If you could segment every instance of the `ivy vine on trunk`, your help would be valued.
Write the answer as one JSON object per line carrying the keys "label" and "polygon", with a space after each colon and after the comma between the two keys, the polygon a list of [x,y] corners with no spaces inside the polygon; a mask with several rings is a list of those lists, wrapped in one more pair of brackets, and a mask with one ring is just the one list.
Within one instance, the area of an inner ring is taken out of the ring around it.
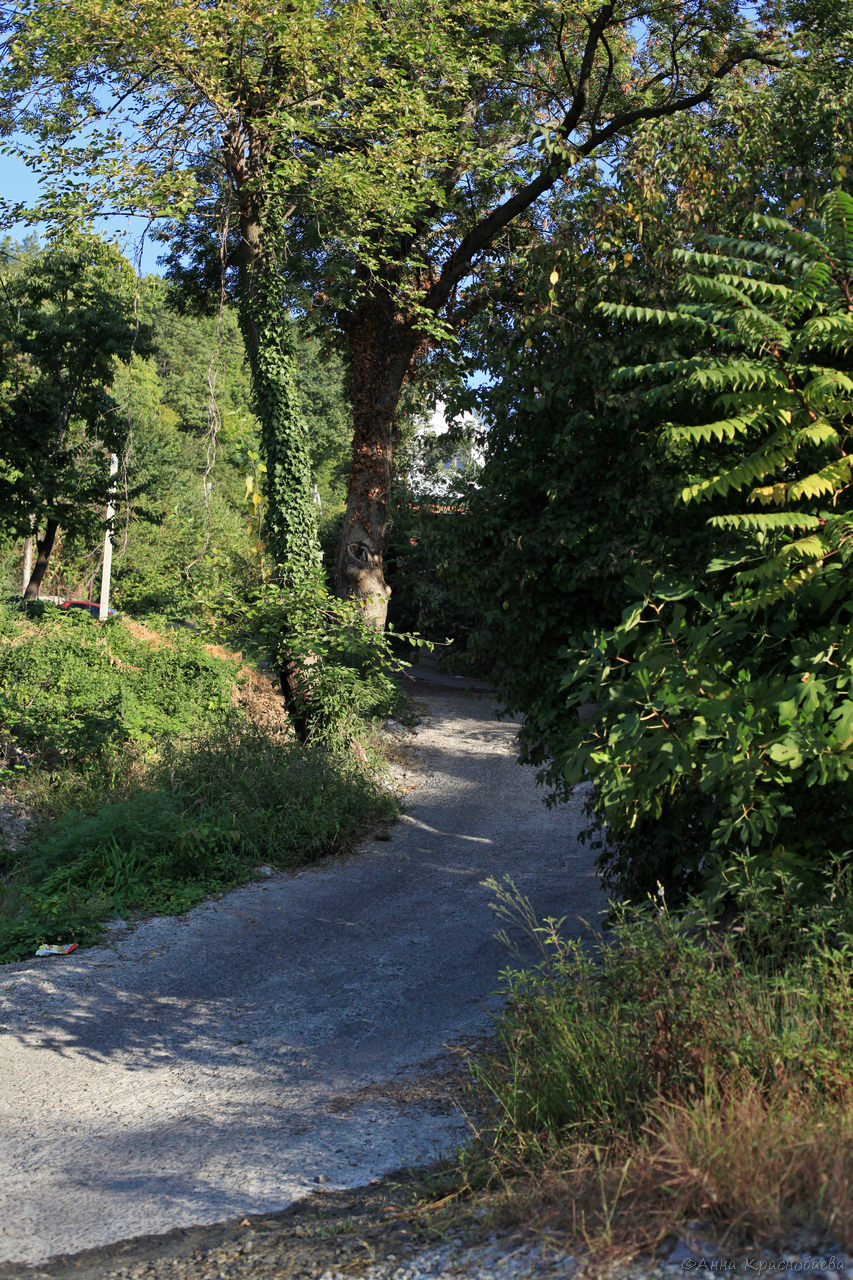
{"label": "ivy vine on trunk", "polygon": [[[296,388],[296,360],[291,326],[283,303],[281,283],[272,241],[263,222],[281,225],[271,210],[264,221],[257,201],[249,191],[240,200],[240,228],[241,234],[239,314],[251,371],[256,411],[261,424],[261,445],[265,463],[268,506],[265,535],[284,587],[296,588],[315,578],[320,571],[321,557],[314,511],[310,448]],[[284,619],[274,654],[284,699],[299,739],[306,742],[310,728],[310,692],[302,663],[297,662],[288,643],[288,621]]]}

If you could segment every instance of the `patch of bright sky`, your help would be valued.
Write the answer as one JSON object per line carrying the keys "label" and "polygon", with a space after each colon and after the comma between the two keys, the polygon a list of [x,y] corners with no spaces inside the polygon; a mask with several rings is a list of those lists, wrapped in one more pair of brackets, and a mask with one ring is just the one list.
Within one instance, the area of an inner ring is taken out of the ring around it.
{"label": "patch of bright sky", "polygon": [[[147,236],[142,246],[141,263],[139,250],[146,224],[144,217],[106,216],[97,220],[95,230],[117,244],[130,262],[144,274],[162,274],[162,269],[157,263],[157,255],[163,252],[163,247]],[[7,200],[24,203],[31,207],[35,205],[40,193],[38,176],[17,156],[0,155],[0,189]],[[33,233],[43,239],[44,227],[17,222],[0,226],[0,235],[9,235],[14,240],[20,241]]]}

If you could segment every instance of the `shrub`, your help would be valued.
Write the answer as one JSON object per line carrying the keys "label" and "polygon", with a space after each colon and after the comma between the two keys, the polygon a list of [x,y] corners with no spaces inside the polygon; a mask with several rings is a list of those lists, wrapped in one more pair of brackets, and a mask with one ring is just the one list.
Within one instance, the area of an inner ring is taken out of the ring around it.
{"label": "shrub", "polygon": [[419,637],[378,630],[368,623],[357,600],[338,600],[318,573],[292,585],[272,581],[241,597],[227,590],[208,601],[216,627],[226,626],[235,643],[239,643],[245,651],[269,660],[277,672],[288,665],[295,671],[295,716],[305,716],[313,740],[340,744],[354,736],[362,720],[392,715],[400,705],[401,693],[393,678],[402,665],[394,650],[394,640],[401,639],[412,645],[429,644]]}
{"label": "shrub", "polygon": [[467,1160],[469,1175],[494,1182],[524,1172],[533,1183],[510,1184],[516,1214],[548,1221],[610,1246],[619,1237],[645,1248],[693,1218],[782,1241],[796,1226],[851,1236],[850,1188],[853,1183],[853,1086],[848,1068],[853,1042],[852,943],[838,929],[851,901],[784,920],[776,910],[783,940],[767,949],[762,894],[740,903],[740,925],[730,933],[720,929],[695,900],[686,912],[670,914],[661,898],[630,915],[620,911],[612,932],[589,947],[562,938],[559,922],[536,923],[530,908],[511,886],[493,884],[501,915],[533,931],[544,955],[540,966],[504,973],[505,1006],[497,1019],[497,1046],[474,1061],[474,1090],[484,1119]]}
{"label": "shrub", "polygon": [[145,746],[159,739],[182,736],[228,710],[237,675],[236,662],[210,655],[197,637],[176,631],[163,636],[117,617],[96,625],[85,611],[62,612],[51,606],[37,606],[21,611],[20,606],[0,607],[0,733],[49,767],[75,765],[104,755],[128,742]]}
{"label": "shrub", "polygon": [[[641,1133],[659,1099],[683,1104],[700,1095],[709,1081],[719,1087],[750,1083],[765,1093],[802,1092],[828,1103],[851,1101],[849,1058],[853,1045],[853,1011],[849,941],[826,942],[826,928],[838,924],[835,916],[814,915],[800,952],[771,967],[744,931],[730,937],[713,926],[709,916],[696,904],[687,913],[671,914],[662,901],[630,914],[619,911],[613,930],[592,948],[562,938],[558,921],[535,927],[546,957],[538,968],[504,973],[506,1005],[497,1026],[501,1051],[477,1071],[480,1083],[497,1101],[494,1140],[524,1152],[566,1140],[605,1144]],[[515,892],[492,882],[507,917],[518,916],[519,900]]]}
{"label": "shrub", "polygon": [[[86,615],[64,615],[47,606],[22,615],[11,609],[0,615],[0,651],[5,737],[31,754],[30,764],[7,774],[16,791],[42,818],[22,852],[5,851],[0,862],[0,960],[20,959],[43,941],[93,941],[107,916],[179,912],[250,877],[258,863],[289,868],[347,848],[370,829],[387,824],[396,814],[396,803],[382,784],[380,766],[362,750],[359,758],[334,730],[340,706],[353,730],[356,710],[374,708],[397,693],[380,663],[375,686],[363,677],[376,648],[385,653],[385,639],[368,637],[364,663],[340,672],[329,655],[329,671],[320,665],[329,731],[302,747],[276,723],[265,733],[231,704],[239,671],[236,660],[214,656],[193,634],[154,631],[119,618],[98,626]],[[269,627],[281,622],[269,611]]]}

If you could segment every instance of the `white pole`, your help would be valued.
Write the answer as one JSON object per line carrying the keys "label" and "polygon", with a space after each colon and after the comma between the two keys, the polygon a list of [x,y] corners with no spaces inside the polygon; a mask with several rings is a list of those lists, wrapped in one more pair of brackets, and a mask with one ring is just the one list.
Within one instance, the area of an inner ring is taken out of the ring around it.
{"label": "white pole", "polygon": [[22,594],[25,592],[32,574],[33,562],[33,537],[31,536],[24,541],[23,556]]}
{"label": "white pole", "polygon": [[107,619],[109,607],[110,585],[112,558],[112,547],[111,522],[114,515],[114,493],[112,481],[118,470],[118,457],[113,454],[110,460],[110,485],[106,513],[107,526],[105,533],[103,563],[99,607],[99,621]]}

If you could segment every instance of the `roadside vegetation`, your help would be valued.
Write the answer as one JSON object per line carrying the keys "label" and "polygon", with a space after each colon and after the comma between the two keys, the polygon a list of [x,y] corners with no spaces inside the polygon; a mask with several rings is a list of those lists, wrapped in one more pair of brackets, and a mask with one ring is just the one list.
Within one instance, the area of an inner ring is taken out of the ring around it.
{"label": "roadside vegetation", "polygon": [[[492,358],[492,383],[460,397],[486,421],[485,466],[432,539],[440,562],[462,567],[441,601],[448,618],[474,599],[484,607],[467,634],[468,661],[495,665],[503,708],[524,717],[520,749],[557,803],[583,785],[590,841],[614,908],[607,933],[582,951],[561,939],[559,925],[534,921],[505,885],[492,891],[542,941],[542,966],[522,972],[508,960],[495,1049],[474,1062],[476,1133],[462,1164],[462,1182],[507,1222],[562,1231],[604,1253],[640,1253],[686,1231],[731,1253],[739,1246],[853,1248],[853,1099],[850,1070],[853,897],[850,828],[853,659],[850,644],[853,203],[846,154],[820,179],[747,173],[711,206],[706,198],[734,162],[724,137],[708,129],[697,187],[668,188],[684,136],[666,126],[640,144],[618,190],[572,205],[590,239],[564,234],[520,263],[513,283],[528,299],[479,331]],[[777,111],[795,86],[782,78],[764,107]],[[796,151],[805,140],[788,130],[778,146]],[[655,171],[662,177],[654,213],[648,203]]]}
{"label": "roadside vegetation", "polygon": [[5,761],[4,794],[30,814],[26,843],[0,854],[0,962],[29,956],[40,943],[92,942],[109,918],[180,912],[257,874],[257,867],[292,868],[350,848],[362,837],[394,820],[397,808],[365,725],[357,753],[346,735],[301,746],[295,739],[273,680],[231,653],[183,629],[164,630],[119,617],[98,625],[84,611],[65,614],[51,605],[9,606],[0,610],[0,665]]}
{"label": "roadside vegetation", "polygon": [[[0,454],[0,562],[5,600],[0,606],[0,826],[9,814],[9,840],[0,840],[0,963],[26,958],[42,943],[93,942],[108,919],[183,912],[210,895],[251,879],[259,867],[290,868],[347,851],[398,813],[373,721],[400,711],[400,694],[391,676],[402,648],[363,626],[357,609],[330,596],[321,572],[293,589],[277,575],[267,536],[269,498],[250,381],[233,311],[227,307],[218,321],[183,310],[175,290],[155,275],[134,282],[129,266],[92,236],[57,240],[47,251],[34,241],[4,246],[8,306],[0,309],[0,418],[8,429]],[[301,363],[301,412],[309,432],[319,532],[334,531],[343,508],[348,406],[342,361],[302,332],[293,332]],[[61,610],[48,600],[98,599],[109,476],[107,445],[121,452],[111,601],[119,613],[102,624],[83,609]],[[83,341],[99,342],[119,311],[124,348],[103,349],[90,376],[90,404],[81,405],[67,393]],[[41,601],[21,601],[22,532],[43,520],[56,526],[41,553]],[[311,667],[298,692],[310,700],[312,740],[300,744],[280,691],[284,662]],[[63,307],[57,310],[44,290],[62,276]],[[284,649],[284,617],[299,622],[299,635]],[[57,400],[68,412],[60,433],[50,416]],[[212,423],[209,378],[217,381]]]}
{"label": "roadside vegetation", "polygon": [[[479,1127],[457,1185],[500,1190],[507,1217],[565,1228],[604,1248],[649,1248],[690,1217],[734,1239],[784,1240],[799,1229],[853,1247],[852,965],[853,959],[853,448],[853,7],[850,0],[719,3],[484,5],[306,5],[286,14],[188,3],[177,26],[161,0],[142,0],[146,19],[131,32],[121,5],[32,1],[16,18],[1,76],[11,146],[43,172],[49,243],[6,244],[0,319],[0,533],[9,592],[19,590],[24,538],[36,542],[31,594],[95,596],[107,502],[118,499],[114,601],[124,616],[104,625],[38,608],[0,618],[0,732],[6,790],[36,814],[25,846],[4,853],[0,957],[28,955],[37,941],[90,940],[108,915],[181,909],[246,878],[260,863],[286,867],[343,847],[394,812],[364,741],[370,721],[393,708],[396,641],[383,623],[451,640],[453,668],[489,674],[552,803],[585,786],[590,841],[614,909],[608,933],[582,951],[533,917],[510,886],[493,885],[497,905],[541,941],[540,967],[506,972],[495,1046],[473,1065]],[[161,216],[168,279],[142,278],[86,228],[69,226],[67,171],[87,175],[73,190],[83,223],[117,202]],[[455,425],[431,454],[416,430],[440,397]],[[127,114],[92,121],[93,91]],[[259,691],[259,659],[273,674],[275,694]]]}
{"label": "roadside vegetation", "polygon": [[670,913],[662,894],[642,909],[620,909],[607,933],[588,946],[562,939],[558,921],[536,922],[526,901],[508,884],[492,885],[500,914],[535,935],[544,959],[536,969],[506,972],[495,1047],[475,1063],[471,1104],[480,1124],[463,1166],[467,1186],[490,1201],[492,1219],[579,1237],[597,1254],[649,1252],[693,1223],[697,1239],[720,1243],[725,1254],[760,1243],[783,1248],[798,1240],[813,1248],[829,1242],[849,1248],[853,1235],[853,1095],[849,1065],[853,1039],[851,900],[848,883],[820,910],[803,910],[784,881],[753,886],[738,898],[738,927],[723,929],[700,902]]}
{"label": "roadside vegetation", "polygon": [[[492,885],[497,907],[540,941],[541,965],[505,973],[495,1047],[473,1064],[476,1132],[462,1178],[507,1221],[563,1231],[610,1255],[651,1250],[693,1225],[698,1240],[721,1242],[724,1254],[748,1245],[853,1247],[853,992],[853,867],[847,810],[851,796],[850,500],[853,197],[838,187],[814,196],[808,221],[750,211],[737,234],[706,235],[701,249],[676,250],[664,298],[655,306],[609,299],[605,284],[587,315],[540,320],[543,348],[566,330],[566,359],[548,394],[491,389],[497,434],[459,536],[482,540],[467,561],[491,583],[496,602],[471,642],[503,655],[503,705],[525,715],[521,749],[558,801],[580,783],[585,786],[590,840],[614,907],[606,933],[582,948],[561,938],[559,922],[539,922],[509,885]],[[607,402],[634,425],[649,484],[640,494],[611,477],[622,506],[607,511],[584,477],[604,460],[589,409]],[[569,334],[611,365],[604,386],[570,347]],[[551,509],[546,489],[571,490],[577,521]],[[509,505],[518,534],[488,524],[500,493]],[[520,438],[542,472],[508,465]],[[554,437],[554,415],[571,406],[576,433]],[[625,540],[615,563],[604,530]],[[539,375],[518,369],[521,388]]]}

